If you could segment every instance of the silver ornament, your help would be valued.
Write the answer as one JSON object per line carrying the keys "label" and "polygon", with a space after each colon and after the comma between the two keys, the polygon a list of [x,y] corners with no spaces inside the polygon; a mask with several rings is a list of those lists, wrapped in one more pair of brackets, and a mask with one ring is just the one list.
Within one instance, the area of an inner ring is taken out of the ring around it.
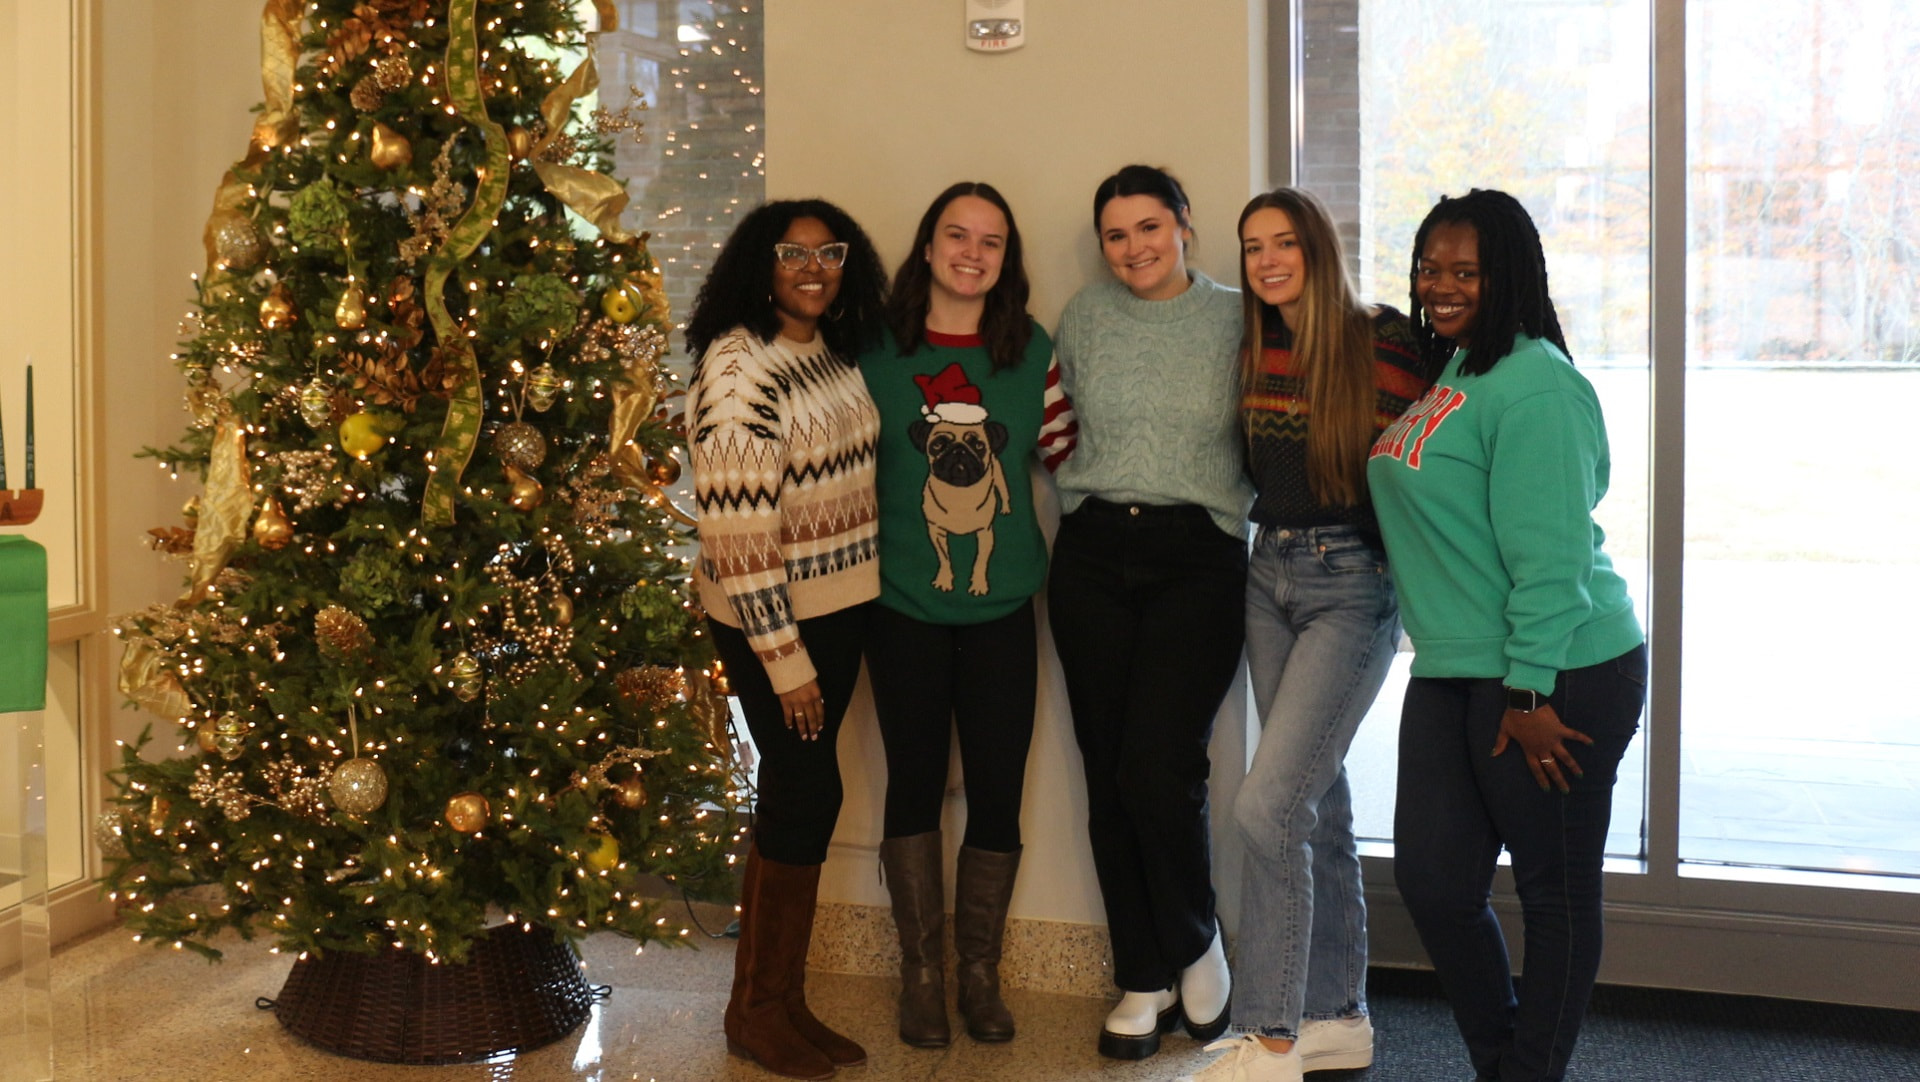
{"label": "silver ornament", "polygon": [[328,427],[332,414],[332,390],[320,379],[316,378],[303,388],[299,397],[299,410],[302,418],[311,426],[315,428]]}
{"label": "silver ornament", "polygon": [[544,437],[536,427],[522,422],[516,421],[501,426],[493,439],[493,449],[502,461],[525,472],[530,472],[538,468],[546,456],[547,448]]}
{"label": "silver ornament", "polygon": [[234,712],[229,712],[222,715],[215,723],[215,745],[223,759],[230,761],[237,759],[244,751],[248,733],[251,727],[247,720]]}
{"label": "silver ornament", "polygon": [[101,855],[117,858],[126,856],[125,838],[126,822],[123,816],[118,812],[101,812],[96,816],[94,824],[94,838]]}
{"label": "silver ornament", "polygon": [[470,702],[478,697],[482,689],[482,671],[480,663],[469,653],[463,651],[450,661],[449,669],[451,690],[462,701]]}
{"label": "silver ornament", "polygon": [[564,382],[551,364],[544,362],[529,373],[526,389],[527,402],[536,412],[545,412],[555,404],[564,386]]}
{"label": "silver ornament", "polygon": [[336,807],[350,815],[363,816],[379,808],[386,798],[388,784],[384,769],[372,759],[355,758],[336,768],[329,783],[329,792]]}

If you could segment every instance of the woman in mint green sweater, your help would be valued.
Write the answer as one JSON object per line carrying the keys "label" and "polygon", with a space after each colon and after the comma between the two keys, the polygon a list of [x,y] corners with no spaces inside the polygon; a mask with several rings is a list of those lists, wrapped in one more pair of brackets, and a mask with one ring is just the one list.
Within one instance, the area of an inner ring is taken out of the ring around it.
{"label": "woman in mint green sweater", "polygon": [[1185,253],[1192,234],[1186,194],[1164,170],[1130,165],[1102,183],[1093,202],[1096,231],[1111,277],[1090,283],[1067,303],[1055,338],[1064,384],[1080,422],[1079,448],[1056,475],[1063,513],[1048,591],[1050,625],[1063,672],[1086,776],[1090,843],[1105,906],[1121,1002],[1107,1017],[1097,1047],[1112,1058],[1138,1059],[1157,1052],[1161,1034],[1184,1022],[1196,1038],[1211,1040],[1227,1028],[1230,985],[1211,884],[1207,800],[1212,721],[1240,663],[1246,571],[1246,516],[1251,497],[1237,415],[1241,311],[1238,293],[1187,267]]}
{"label": "woman in mint green sweater", "polygon": [[[1602,864],[1617,766],[1636,729],[1645,694],[1646,651],[1624,582],[1611,566],[1591,512],[1608,489],[1609,461],[1604,419],[1592,386],[1573,367],[1551,298],[1541,241],[1524,207],[1504,192],[1478,190],[1438,202],[1418,231],[1411,280],[1419,336],[1430,359],[1446,361],[1434,387],[1375,442],[1369,464],[1370,486],[1415,657],[1402,717],[1395,822],[1396,882],[1445,989],[1479,1078],[1488,1082],[1559,1080],[1565,1073],[1599,966],[1602,934]],[[1494,869],[1502,847],[1509,851],[1524,922],[1524,970],[1517,997],[1499,923],[1489,903]]]}

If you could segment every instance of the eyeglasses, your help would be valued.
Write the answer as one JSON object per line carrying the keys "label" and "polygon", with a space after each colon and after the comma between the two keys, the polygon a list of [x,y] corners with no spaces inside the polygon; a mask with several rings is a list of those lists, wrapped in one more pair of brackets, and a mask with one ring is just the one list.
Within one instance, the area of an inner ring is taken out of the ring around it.
{"label": "eyeglasses", "polygon": [[774,245],[774,253],[779,266],[788,270],[800,270],[806,266],[810,257],[816,259],[823,270],[839,269],[844,265],[850,246],[845,242],[833,242],[811,249],[800,244],[781,242]]}

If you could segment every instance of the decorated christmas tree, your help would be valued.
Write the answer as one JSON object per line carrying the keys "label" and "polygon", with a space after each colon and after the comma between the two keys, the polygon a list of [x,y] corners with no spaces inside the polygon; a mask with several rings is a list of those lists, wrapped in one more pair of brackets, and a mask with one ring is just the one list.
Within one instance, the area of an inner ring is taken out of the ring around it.
{"label": "decorated christmas tree", "polygon": [[638,100],[600,109],[586,32],[568,0],[269,0],[263,18],[265,100],[247,154],[220,182],[205,233],[208,262],[179,354],[192,426],[175,446],[149,452],[167,469],[202,482],[182,524],[152,531],[187,567],[185,596],[124,619],[123,689],[176,730],[126,749],[106,830],[115,844],[107,884],[141,937],[215,954],[205,941],[225,929],[267,934],[292,952],[403,951],[460,962],[483,929],[503,921],[575,937],[608,928],[648,941],[686,933],[657,912],[666,895],[727,896],[727,850],[736,835],[724,689],[688,587],[688,521],[669,499],[684,430],[666,352],[666,299],[643,236],[622,229],[625,189],[604,172],[613,140],[639,136]]}

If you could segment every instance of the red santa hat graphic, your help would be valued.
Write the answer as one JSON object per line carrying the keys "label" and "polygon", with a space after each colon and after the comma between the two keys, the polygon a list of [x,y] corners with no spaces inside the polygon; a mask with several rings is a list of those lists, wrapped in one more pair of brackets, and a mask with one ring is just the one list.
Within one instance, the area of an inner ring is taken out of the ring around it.
{"label": "red santa hat graphic", "polygon": [[936,423],[977,424],[986,420],[988,412],[981,404],[981,393],[977,387],[970,383],[960,364],[955,362],[934,376],[918,375],[914,377],[926,400],[921,412],[928,421]]}

